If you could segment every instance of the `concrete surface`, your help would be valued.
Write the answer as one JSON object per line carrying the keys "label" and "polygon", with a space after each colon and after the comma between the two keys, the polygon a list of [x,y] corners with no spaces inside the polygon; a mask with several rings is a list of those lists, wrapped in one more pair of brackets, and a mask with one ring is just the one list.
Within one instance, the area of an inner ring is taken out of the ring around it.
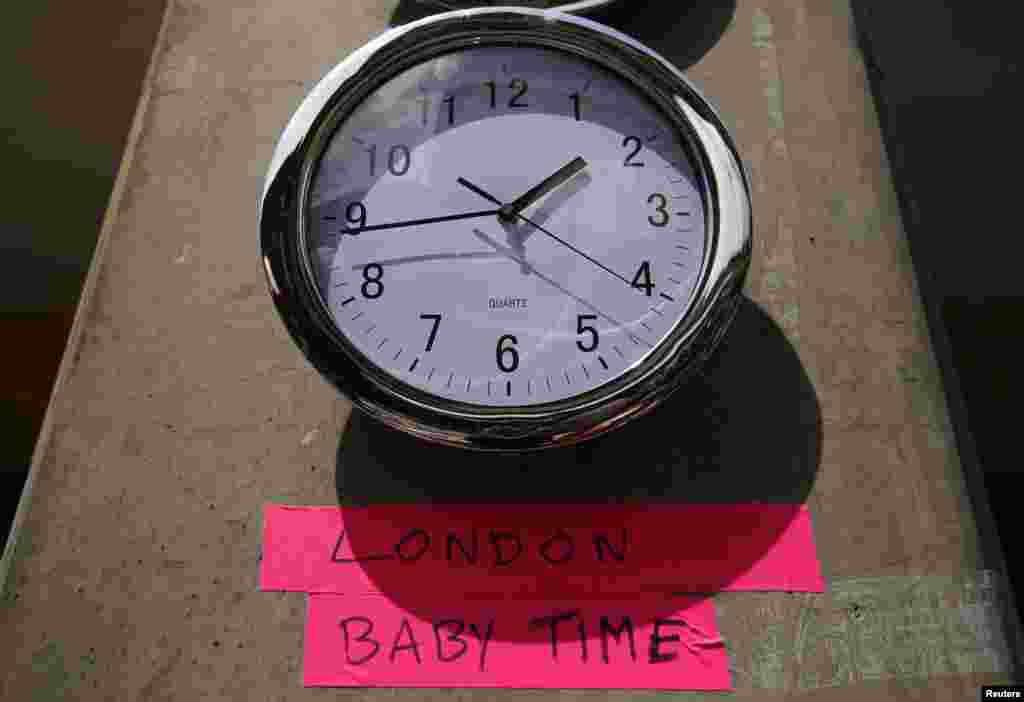
{"label": "concrete surface", "polygon": [[[696,699],[702,695],[612,691],[306,690],[301,687],[303,595],[256,591],[261,507],[267,500],[329,505],[359,481],[336,465],[354,434],[348,406],[305,363],[274,314],[256,254],[256,201],[273,144],[299,99],[333,64],[388,24],[394,3],[174,0],[170,6],[34,460],[30,479],[0,571],[4,584],[0,621],[0,699],[410,699]],[[997,557],[979,534],[967,496],[847,2],[759,0],[740,4],[715,46],[689,71],[729,123],[752,176],[756,232],[748,335],[779,338],[798,363],[813,398],[808,450],[795,458],[752,428],[746,447],[707,446],[720,465],[682,461],[687,470],[602,478],[630,496],[659,498],[724,472],[785,476],[809,468],[799,483],[813,512],[819,553],[831,587],[822,595],[732,593],[714,598],[733,663],[736,696],[754,699],[862,700],[879,699],[959,700],[974,697],[980,684],[1008,682],[1019,655]],[[424,473],[384,462],[360,468],[389,476],[396,498],[424,493]],[[748,403],[727,393],[714,409],[727,427]],[[795,423],[807,422],[807,402],[785,407]]]}

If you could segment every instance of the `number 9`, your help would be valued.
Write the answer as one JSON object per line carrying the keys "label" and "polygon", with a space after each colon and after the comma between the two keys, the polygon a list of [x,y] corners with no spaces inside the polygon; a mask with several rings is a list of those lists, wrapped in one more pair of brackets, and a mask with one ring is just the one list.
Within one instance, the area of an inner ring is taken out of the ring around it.
{"label": "number 9", "polygon": [[347,233],[354,236],[358,234],[360,229],[366,225],[366,207],[360,202],[352,202],[346,207],[345,214],[345,218],[350,225],[358,223],[358,227],[347,227]]}

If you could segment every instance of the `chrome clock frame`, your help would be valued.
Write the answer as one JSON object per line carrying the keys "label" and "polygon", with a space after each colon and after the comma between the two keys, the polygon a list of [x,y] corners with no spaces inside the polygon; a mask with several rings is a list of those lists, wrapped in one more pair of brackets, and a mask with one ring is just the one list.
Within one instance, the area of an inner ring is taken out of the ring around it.
{"label": "chrome clock frame", "polygon": [[[503,7],[446,12],[388,30],[349,56],[317,84],[290,120],[275,149],[259,206],[260,246],[271,295],[286,328],[312,365],[358,408],[390,426],[437,443],[480,450],[519,451],[569,445],[602,434],[653,408],[680,387],[712,353],[735,315],[750,260],[752,223],[748,181],[736,148],[712,106],[671,63],[632,38],[592,21],[559,11]],[[334,324],[314,278],[307,241],[306,207],[312,175],[335,127],[377,86],[413,65],[445,53],[484,45],[534,46],[571,52],[620,75],[655,104],[677,129],[693,163],[704,202],[706,247],[700,279],[686,313],[671,332],[644,360],[619,377],[584,394],[556,402],[520,407],[485,407],[429,394],[384,372],[352,346]]]}

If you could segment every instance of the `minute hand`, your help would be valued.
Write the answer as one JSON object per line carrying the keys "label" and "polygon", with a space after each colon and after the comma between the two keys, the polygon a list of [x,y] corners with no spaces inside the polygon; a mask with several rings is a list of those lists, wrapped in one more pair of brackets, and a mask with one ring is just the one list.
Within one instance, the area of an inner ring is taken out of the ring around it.
{"label": "minute hand", "polygon": [[587,166],[587,162],[582,157],[578,156],[567,164],[516,199],[502,206],[499,211],[499,217],[507,222],[512,220],[531,204],[535,202],[552,190],[565,182]]}
{"label": "minute hand", "polygon": [[369,231],[422,225],[440,222],[467,219],[488,217],[497,214],[500,210],[493,209],[489,210],[479,211],[437,217],[388,223],[386,224],[370,225],[356,228],[347,228],[341,233],[346,233],[352,235],[357,235],[365,231]]}

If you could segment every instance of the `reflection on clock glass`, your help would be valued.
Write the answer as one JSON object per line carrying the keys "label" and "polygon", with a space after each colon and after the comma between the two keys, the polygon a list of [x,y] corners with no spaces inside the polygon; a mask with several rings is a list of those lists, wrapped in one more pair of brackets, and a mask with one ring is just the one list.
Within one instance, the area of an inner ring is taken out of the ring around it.
{"label": "reflection on clock glass", "polygon": [[669,333],[686,312],[698,280],[705,247],[705,221],[698,181],[674,127],[653,104],[612,72],[574,55],[541,48],[482,47],[446,54],[413,67],[379,87],[345,119],[330,138],[312,179],[307,214],[311,261],[322,297],[340,331],[365,358],[398,380],[439,396],[485,406],[524,406],[563,400],[605,385],[642,361]]}

